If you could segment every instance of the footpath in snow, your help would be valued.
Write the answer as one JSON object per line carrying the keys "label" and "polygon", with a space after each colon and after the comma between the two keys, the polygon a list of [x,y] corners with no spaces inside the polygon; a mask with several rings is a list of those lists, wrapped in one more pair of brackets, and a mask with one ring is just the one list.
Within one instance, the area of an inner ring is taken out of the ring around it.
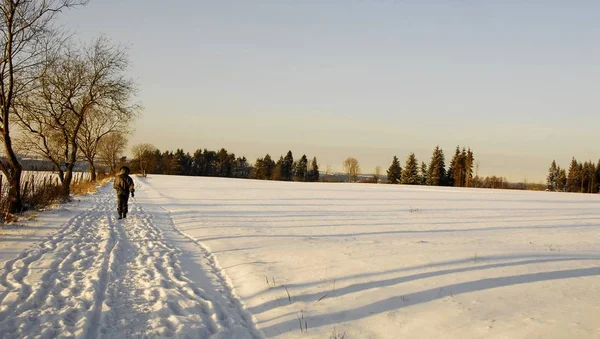
{"label": "footpath in snow", "polygon": [[212,255],[199,245],[177,232],[167,212],[153,202],[142,182],[136,182],[139,196],[143,196],[145,203],[130,201],[130,214],[127,220],[117,220],[115,210],[115,195],[110,185],[104,187],[97,193],[58,210],[43,214],[33,223],[42,226],[36,231],[9,229],[0,235],[0,338],[48,338],[59,337],[100,338],[176,337],[185,338],[261,338],[250,315],[234,295],[228,282],[216,265]]}

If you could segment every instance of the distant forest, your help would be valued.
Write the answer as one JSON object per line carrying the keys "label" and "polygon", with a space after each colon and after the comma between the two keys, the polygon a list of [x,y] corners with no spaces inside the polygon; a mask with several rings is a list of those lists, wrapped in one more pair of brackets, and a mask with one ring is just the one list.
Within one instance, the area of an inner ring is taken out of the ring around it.
{"label": "distant forest", "polygon": [[591,160],[583,163],[582,163],[573,158],[572,159],[568,172],[564,169],[557,165],[555,160],[553,160],[550,166],[547,178],[547,189],[553,191],[573,192],[584,193],[598,193],[600,190],[600,159],[595,167]]}
{"label": "distant forest", "polygon": [[305,155],[295,159],[291,150],[275,159],[269,154],[257,159],[254,164],[250,164],[246,157],[236,155],[223,148],[218,151],[197,149],[193,154],[187,153],[180,149],[162,152],[150,144],[140,144],[133,147],[134,159],[128,162],[134,172],[152,174],[221,177],[268,180],[314,182],[323,181],[373,183],[484,188],[543,190],[590,193],[597,193],[600,188],[600,160],[596,167],[590,162],[581,163],[573,159],[568,174],[553,161],[549,171],[546,185],[523,182],[519,183],[512,183],[500,176],[490,176],[480,177],[476,172],[477,166],[473,151],[469,148],[457,146],[447,168],[444,151],[438,146],[434,149],[429,163],[419,162],[414,153],[410,153],[402,166],[397,156],[393,157],[391,164],[384,175],[379,166],[370,174],[361,174],[359,162],[350,156],[342,165],[344,170],[343,174],[321,171],[316,157],[310,158]]}
{"label": "distant forest", "polygon": [[178,149],[174,152],[168,151],[162,152],[149,144],[134,146],[135,157],[130,163],[132,170],[142,173],[176,175],[221,177],[289,181],[304,181],[315,182],[320,180],[320,174],[316,156],[309,162],[307,155],[302,155],[299,160],[294,160],[291,150],[285,156],[280,156],[278,161],[274,161],[269,154],[262,158],[257,159],[254,165],[250,165],[245,156],[239,157],[223,148],[219,151],[203,150],[199,149],[192,154],[185,153],[182,149]]}
{"label": "distant forest", "polygon": [[413,152],[407,158],[403,169],[398,159],[395,155],[385,177],[378,166],[374,175],[361,175],[358,160],[350,157],[343,164],[346,176],[320,170],[317,157],[310,159],[305,154],[295,159],[291,150],[275,159],[269,154],[257,159],[254,164],[250,164],[245,156],[239,157],[223,148],[218,151],[199,149],[192,154],[180,150],[163,152],[149,144],[140,144],[133,147],[134,159],[128,163],[134,172],[153,174],[242,178],[265,180],[296,181],[312,182],[323,181],[344,181],[369,183],[381,183],[440,186],[496,188],[515,188],[508,187],[505,179],[496,176],[481,178],[472,174],[475,161],[472,150],[457,147],[447,170],[444,153],[439,147],[435,148],[429,165],[423,162],[419,164]]}

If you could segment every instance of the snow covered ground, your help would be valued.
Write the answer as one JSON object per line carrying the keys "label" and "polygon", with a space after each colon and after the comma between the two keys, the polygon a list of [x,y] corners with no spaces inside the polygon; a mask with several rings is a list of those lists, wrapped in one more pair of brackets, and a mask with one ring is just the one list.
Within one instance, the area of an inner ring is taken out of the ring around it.
{"label": "snow covered ground", "polygon": [[115,200],[110,187],[59,209],[41,214],[36,220],[0,231],[0,338],[69,336],[117,338],[130,337],[297,338],[326,338],[345,334],[345,338],[600,338],[600,196],[559,193],[463,189],[360,184],[293,183],[209,178],[153,176],[137,180],[138,190],[127,221],[117,221],[114,211]]}

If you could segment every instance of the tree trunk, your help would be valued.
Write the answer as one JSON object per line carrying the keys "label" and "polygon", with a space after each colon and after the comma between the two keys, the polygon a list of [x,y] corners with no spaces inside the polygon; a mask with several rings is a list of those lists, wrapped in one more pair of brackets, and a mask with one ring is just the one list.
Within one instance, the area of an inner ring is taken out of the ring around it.
{"label": "tree trunk", "polygon": [[68,201],[70,196],[70,187],[73,177],[73,170],[74,164],[68,164],[65,172],[64,179],[62,182],[62,198],[64,201]]}
{"label": "tree trunk", "polygon": [[95,182],[96,182],[97,179],[96,170],[95,164],[91,161],[90,160],[89,165],[90,181]]}
{"label": "tree trunk", "polygon": [[5,122],[4,127],[3,140],[7,157],[6,162],[2,161],[2,169],[7,179],[9,186],[7,200],[8,198],[8,213],[16,213],[20,212],[22,208],[21,185],[22,168],[12,147],[12,141],[7,130],[8,126]]}
{"label": "tree trunk", "polygon": [[9,185],[8,196],[8,213],[17,213],[22,210],[21,183],[21,176],[22,170],[20,164],[17,168],[13,168],[12,175],[6,177]]}

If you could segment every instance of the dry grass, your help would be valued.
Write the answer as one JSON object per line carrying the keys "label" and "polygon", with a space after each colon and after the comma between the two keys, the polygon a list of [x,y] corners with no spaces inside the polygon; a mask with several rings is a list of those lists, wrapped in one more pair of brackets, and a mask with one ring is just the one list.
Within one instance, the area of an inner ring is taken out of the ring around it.
{"label": "dry grass", "polygon": [[[33,210],[41,210],[50,206],[63,202],[62,191],[62,187],[52,180],[44,180],[43,183],[39,183],[30,186],[25,184],[22,190],[23,209],[19,215],[13,215],[6,213],[7,201],[7,191],[0,192],[0,223],[10,223],[16,221],[23,212]],[[81,196],[93,193],[113,178],[110,177],[104,177],[96,182],[81,179],[73,181],[71,185],[71,192],[72,196]]]}
{"label": "dry grass", "polygon": [[96,182],[86,181],[77,182],[71,186],[71,193],[76,196],[86,195],[97,191],[99,187],[101,187],[108,182],[111,178],[104,178]]}

